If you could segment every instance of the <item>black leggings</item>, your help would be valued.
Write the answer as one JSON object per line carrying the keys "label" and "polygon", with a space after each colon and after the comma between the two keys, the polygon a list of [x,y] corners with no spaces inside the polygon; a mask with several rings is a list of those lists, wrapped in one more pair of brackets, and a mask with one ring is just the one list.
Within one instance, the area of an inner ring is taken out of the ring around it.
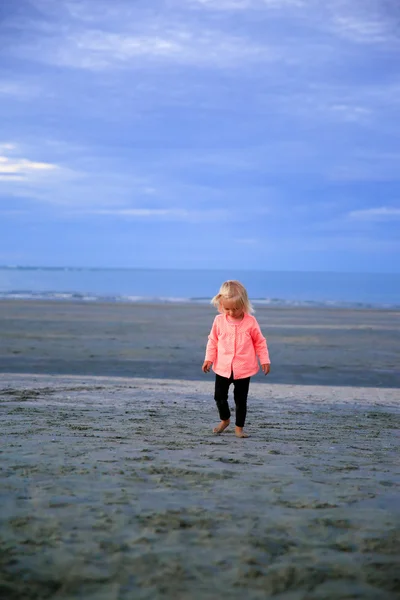
{"label": "black leggings", "polygon": [[236,426],[243,427],[245,423],[247,408],[247,399],[250,381],[250,377],[235,380],[232,373],[230,378],[223,377],[217,374],[216,374],[214,399],[215,399],[221,420],[225,421],[229,419],[231,415],[228,402],[228,395],[230,384],[233,383],[234,387],[234,398],[236,410],[235,413],[235,422]]}

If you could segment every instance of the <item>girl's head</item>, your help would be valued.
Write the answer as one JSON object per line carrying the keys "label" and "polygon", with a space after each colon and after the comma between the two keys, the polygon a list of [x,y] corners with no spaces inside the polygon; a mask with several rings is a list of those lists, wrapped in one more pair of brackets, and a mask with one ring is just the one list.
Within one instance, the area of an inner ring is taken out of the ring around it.
{"label": "girl's head", "polygon": [[241,283],[235,280],[228,280],[221,285],[219,292],[210,302],[221,312],[229,315],[234,318],[241,318],[244,313],[250,314],[254,311],[245,288]]}

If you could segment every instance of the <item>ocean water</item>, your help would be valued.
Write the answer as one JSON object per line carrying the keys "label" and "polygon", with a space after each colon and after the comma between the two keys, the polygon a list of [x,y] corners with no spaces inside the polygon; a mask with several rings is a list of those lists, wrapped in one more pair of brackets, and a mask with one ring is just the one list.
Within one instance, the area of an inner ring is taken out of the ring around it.
{"label": "ocean water", "polygon": [[0,267],[0,299],[44,299],[57,301],[110,302],[208,302],[217,292],[221,283],[227,279],[238,279],[245,285],[254,304],[300,306],[308,305],[389,308],[400,308],[400,274],[337,273],[327,272],[297,272],[222,270],[128,269],[14,267]]}

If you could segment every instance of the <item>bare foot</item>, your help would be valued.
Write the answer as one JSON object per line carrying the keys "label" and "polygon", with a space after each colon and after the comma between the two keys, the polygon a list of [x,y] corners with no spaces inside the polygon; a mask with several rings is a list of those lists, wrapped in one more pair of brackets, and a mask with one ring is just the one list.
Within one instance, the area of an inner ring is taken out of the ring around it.
{"label": "bare foot", "polygon": [[243,431],[243,428],[235,426],[235,435],[240,438],[248,438],[249,436],[248,434]]}
{"label": "bare foot", "polygon": [[217,434],[219,434],[223,432],[229,425],[230,424],[230,420],[223,421],[223,419],[218,426],[213,429],[213,432]]}

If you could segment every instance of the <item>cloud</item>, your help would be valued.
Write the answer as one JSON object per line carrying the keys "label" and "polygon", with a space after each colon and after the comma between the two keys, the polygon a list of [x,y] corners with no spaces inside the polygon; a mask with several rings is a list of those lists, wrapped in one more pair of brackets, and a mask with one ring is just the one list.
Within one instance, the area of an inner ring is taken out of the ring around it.
{"label": "cloud", "polygon": [[[147,60],[147,65],[163,63],[192,66],[206,66],[214,68],[231,68],[256,62],[275,62],[280,64],[289,57],[283,51],[282,39],[270,28],[264,36],[254,36],[245,28],[225,26],[223,22],[207,17],[201,19],[189,8],[204,3],[161,2],[160,10],[156,15],[153,9],[121,2],[112,7],[100,2],[100,9],[97,1],[94,11],[91,3],[60,2],[60,11],[53,12],[49,3],[42,0],[35,0],[36,5],[49,21],[36,19],[22,19],[16,24],[9,26],[9,42],[7,50],[10,54],[24,59],[73,68],[97,71],[113,68],[144,68],[143,60]],[[213,4],[205,3],[206,8],[225,9],[230,7],[245,8],[258,7],[263,10],[272,6],[284,8],[288,5],[299,5],[299,0],[230,1],[225,3],[220,0]],[[29,37],[23,34],[30,31]]]}
{"label": "cloud", "polygon": [[348,104],[335,104],[330,107],[333,114],[338,116],[339,119],[350,122],[362,122],[366,121],[370,117],[372,113],[371,109],[364,106],[360,106]]}
{"label": "cloud", "polygon": [[0,143],[0,155],[4,153],[16,150],[17,146],[16,145],[12,143],[8,143],[4,142],[5,143]]}
{"label": "cloud", "polygon": [[341,38],[352,43],[366,46],[383,45],[387,47],[399,47],[398,26],[398,19],[394,18],[389,9],[390,0],[384,3],[377,0],[333,0],[325,5],[330,19],[327,21],[328,29]]}
{"label": "cloud", "polygon": [[143,67],[143,59],[155,63],[168,63],[186,66],[208,66],[216,68],[231,68],[250,62],[277,62],[283,59],[280,49],[272,44],[268,45],[251,40],[239,35],[232,35],[219,30],[182,26],[178,27],[164,27],[159,31],[150,31],[139,34],[128,32],[111,32],[98,29],[92,29],[74,33],[60,39],[53,39],[42,45],[41,52],[37,55],[37,59],[51,64],[95,71],[112,68]]}
{"label": "cloud", "polygon": [[39,96],[40,92],[39,86],[28,83],[25,81],[22,83],[16,80],[0,80],[0,96],[6,97],[17,98],[20,100],[29,100],[35,97]]}
{"label": "cloud", "polygon": [[24,88],[19,84],[12,81],[0,81],[0,95],[7,96],[19,96],[24,95]]}
{"label": "cloud", "polygon": [[[159,12],[143,3],[117,2],[112,6],[100,0],[96,4],[64,0],[56,10],[46,0],[35,0],[34,4],[49,21],[27,20],[24,28],[31,32],[31,36],[11,35],[10,42],[11,54],[44,63],[95,72],[116,69],[144,68],[171,65],[216,69],[237,69],[243,67],[270,64],[277,65],[273,75],[276,81],[282,78],[282,71],[289,65],[303,65],[308,69],[324,64],[331,69],[338,61],[338,42],[343,43],[342,37],[351,42],[375,43],[388,41],[389,26],[378,10],[366,17],[358,4],[354,5],[342,0],[333,0],[327,5],[320,0],[185,0],[159,0]],[[258,13],[263,20],[263,31],[256,25],[255,20]],[[293,20],[304,27],[304,31],[296,28],[292,33]],[[228,16],[215,14],[222,11]],[[268,19],[273,10],[273,20]],[[23,21],[18,27],[23,31]],[[314,33],[308,35],[310,27]]]}
{"label": "cloud", "polygon": [[[53,171],[58,168],[57,165],[49,163],[32,161],[24,158],[16,159],[0,155],[0,180],[15,181],[19,181],[23,180],[31,175],[46,172]],[[11,145],[6,145],[10,149],[14,147]]]}
{"label": "cloud", "polygon": [[28,146],[23,148],[12,143],[0,143],[0,169],[1,197],[7,201],[7,198],[21,199],[37,205],[37,202],[55,205],[77,201],[82,201],[82,194],[76,199],[70,197],[66,200],[65,195],[72,191],[74,183],[82,179],[82,174],[64,165],[46,161],[27,158],[25,154],[32,155],[36,150]]}
{"label": "cloud", "polygon": [[192,222],[217,221],[226,220],[233,216],[230,212],[223,210],[204,210],[204,211],[185,209],[173,208],[129,208],[117,209],[97,209],[85,211],[88,214],[103,216],[108,216],[137,219],[149,219]]}
{"label": "cloud", "polygon": [[396,219],[400,219],[400,208],[388,207],[377,207],[373,208],[351,211],[347,216],[352,219],[358,220],[377,221],[383,221]]}
{"label": "cloud", "polygon": [[306,0],[189,0],[189,4],[194,7],[206,9],[214,11],[235,11],[240,10],[240,11],[252,9],[260,10],[271,9],[278,9],[290,7],[302,7],[306,4]]}
{"label": "cloud", "polygon": [[[313,26],[315,34],[322,33],[329,33],[353,43],[367,45],[386,44],[398,44],[398,21],[392,17],[388,1],[385,5],[377,0],[331,0],[327,2],[323,0],[189,0],[189,6],[203,11],[232,13],[241,12],[249,15],[256,12],[275,15],[280,14],[284,20],[294,16],[305,19]],[[179,4],[180,0],[176,0],[175,4]]]}
{"label": "cloud", "polygon": [[395,41],[396,39],[388,24],[379,17],[366,18],[364,16],[354,15],[338,15],[333,18],[332,27],[333,31],[342,37],[354,42],[367,45],[376,44],[386,44],[390,41]]}

